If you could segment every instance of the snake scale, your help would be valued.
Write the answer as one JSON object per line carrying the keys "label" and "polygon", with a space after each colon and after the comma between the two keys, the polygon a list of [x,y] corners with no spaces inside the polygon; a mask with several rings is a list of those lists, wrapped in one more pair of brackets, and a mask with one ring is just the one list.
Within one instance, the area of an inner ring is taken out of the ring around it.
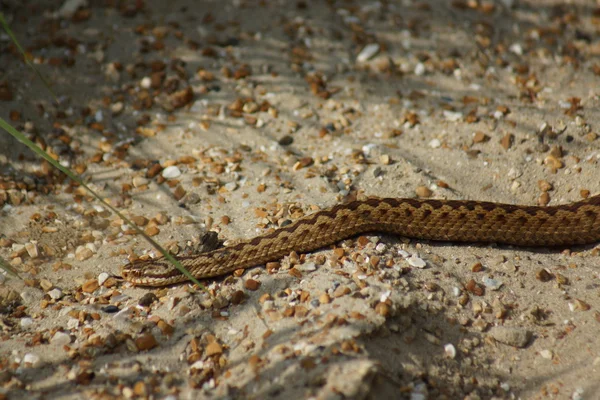
{"label": "snake scale", "polygon": [[[575,203],[544,207],[505,204],[489,202],[421,199],[370,198],[337,205],[303,217],[282,228],[238,243],[234,245],[191,256],[176,257],[194,277],[201,279],[219,276],[279,259],[293,251],[301,253],[309,252],[357,235],[372,232],[381,232],[419,239],[453,242],[473,242],[507,244],[519,246],[565,246],[589,244],[600,241],[600,194]],[[163,286],[184,282],[189,280],[164,258],[141,261],[135,261],[124,266],[121,273],[124,279],[140,286]]]}

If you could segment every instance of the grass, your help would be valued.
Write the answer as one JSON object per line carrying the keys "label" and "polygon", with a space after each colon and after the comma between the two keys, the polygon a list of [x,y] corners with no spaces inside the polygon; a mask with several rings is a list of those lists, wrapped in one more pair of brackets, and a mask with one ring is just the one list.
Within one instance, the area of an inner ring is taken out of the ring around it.
{"label": "grass", "polygon": [[[0,127],[8,133],[26,146],[34,153],[48,162],[55,168],[59,170],[84,188],[98,201],[117,215],[154,247],[168,260],[191,281],[206,291],[206,288],[196,279],[165,249],[161,246],[115,208],[104,200],[84,183],[80,176],[60,164],[55,160],[46,152],[9,124],[4,119],[0,118]],[[23,57],[23,60],[34,70],[36,74],[42,81],[55,100],[57,99],[48,82],[29,60],[29,58],[8,25],[2,13],[0,13],[0,23],[7,33]],[[19,276],[9,265],[6,261],[0,258],[0,268],[4,269],[8,274]]]}

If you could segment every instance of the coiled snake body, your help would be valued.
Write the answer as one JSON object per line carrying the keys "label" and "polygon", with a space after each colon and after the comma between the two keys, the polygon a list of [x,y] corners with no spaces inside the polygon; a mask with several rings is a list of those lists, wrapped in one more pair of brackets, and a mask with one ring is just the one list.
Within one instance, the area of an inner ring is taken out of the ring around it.
{"label": "coiled snake body", "polygon": [[[227,247],[196,255],[176,258],[197,279],[211,278],[279,259],[293,251],[309,252],[353,236],[370,232],[384,232],[412,238],[440,241],[494,243],[522,246],[564,246],[588,244],[600,241],[600,195],[574,203],[546,207],[513,205],[489,202],[419,199],[371,198],[338,205],[301,218],[289,225],[279,229]],[[125,265],[122,270],[123,278],[137,285],[148,286],[162,286],[183,282],[188,279],[164,258],[154,260],[138,261]]]}

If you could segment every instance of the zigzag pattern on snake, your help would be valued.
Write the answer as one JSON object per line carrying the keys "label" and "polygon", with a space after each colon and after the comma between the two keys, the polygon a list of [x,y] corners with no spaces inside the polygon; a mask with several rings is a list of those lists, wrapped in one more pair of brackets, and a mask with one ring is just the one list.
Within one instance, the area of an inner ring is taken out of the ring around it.
{"label": "zigzag pattern on snake", "polygon": [[[588,244],[600,242],[600,195],[577,202],[549,207],[514,205],[488,202],[420,199],[373,198],[338,205],[301,218],[289,225],[279,229],[230,246],[192,256],[176,257],[194,277],[201,279],[215,277],[280,259],[293,251],[305,253],[330,245],[347,238],[370,232],[381,232],[419,239],[452,242],[473,242],[507,244],[519,246],[566,246]],[[125,265],[122,270],[123,278],[137,285],[148,286],[163,286],[188,281],[186,277],[165,259],[142,260]]]}

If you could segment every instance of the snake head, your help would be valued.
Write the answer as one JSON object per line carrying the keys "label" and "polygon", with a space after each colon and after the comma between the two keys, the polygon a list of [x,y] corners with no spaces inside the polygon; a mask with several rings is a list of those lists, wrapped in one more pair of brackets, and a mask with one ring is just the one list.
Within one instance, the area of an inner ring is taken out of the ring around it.
{"label": "snake head", "polygon": [[159,260],[134,261],[122,267],[121,276],[127,281],[139,286],[164,286],[184,282],[189,279],[166,260],[161,259]]}

